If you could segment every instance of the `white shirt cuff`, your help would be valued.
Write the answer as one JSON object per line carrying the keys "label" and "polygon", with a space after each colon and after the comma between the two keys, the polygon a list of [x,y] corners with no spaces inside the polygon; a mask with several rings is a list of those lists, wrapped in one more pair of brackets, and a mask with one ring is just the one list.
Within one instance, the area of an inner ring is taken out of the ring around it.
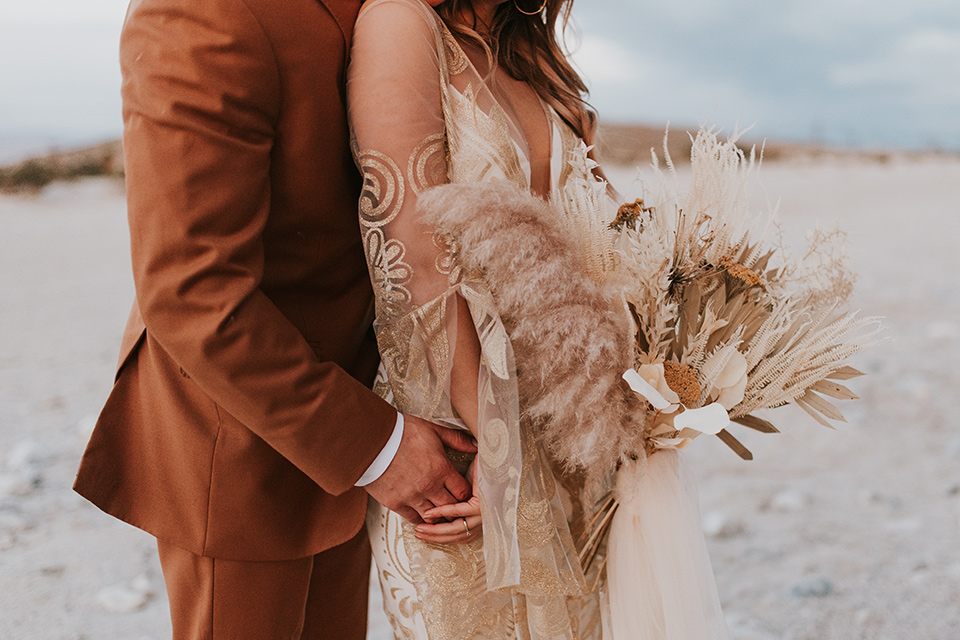
{"label": "white shirt cuff", "polygon": [[379,454],[360,478],[354,485],[358,487],[363,487],[379,479],[393,461],[399,449],[403,434],[404,426],[404,419],[403,414],[398,412],[396,424],[392,434]]}

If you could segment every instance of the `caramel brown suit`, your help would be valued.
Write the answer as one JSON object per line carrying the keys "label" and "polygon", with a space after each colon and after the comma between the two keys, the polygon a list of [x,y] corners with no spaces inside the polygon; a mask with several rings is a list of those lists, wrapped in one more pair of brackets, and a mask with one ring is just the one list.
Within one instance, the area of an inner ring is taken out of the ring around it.
{"label": "caramel brown suit", "polygon": [[125,159],[136,301],[124,337],[117,378],[82,461],[75,488],[103,510],[197,556],[233,561],[287,561],[309,557],[353,539],[362,526],[367,494],[353,485],[388,441],[397,412],[369,390],[379,359],[371,330],[373,299],[356,214],[360,177],[352,162],[344,103],[346,57],[360,0],[133,0],[121,38]]}

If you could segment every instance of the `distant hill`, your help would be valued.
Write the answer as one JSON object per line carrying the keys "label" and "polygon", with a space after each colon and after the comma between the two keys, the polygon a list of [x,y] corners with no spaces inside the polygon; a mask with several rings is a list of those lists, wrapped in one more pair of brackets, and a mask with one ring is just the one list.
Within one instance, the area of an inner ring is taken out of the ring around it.
{"label": "distant hill", "polygon": [[[121,141],[117,140],[72,151],[56,152],[26,160],[0,169],[0,193],[37,191],[51,182],[91,176],[109,176],[121,178],[123,174],[123,158]],[[598,133],[597,149],[600,160],[605,164],[645,166],[651,162],[651,148],[663,159],[664,128],[633,124],[602,124]],[[894,152],[845,150],[821,145],[759,141],[748,137],[739,145],[745,149],[763,146],[763,158],[765,162],[800,159],[819,160],[827,158],[853,158],[884,163],[894,157],[908,157],[929,155],[934,152]],[[689,163],[691,145],[690,134],[696,132],[696,128],[673,127],[668,138],[669,152],[675,164]]]}
{"label": "distant hill", "polygon": [[0,169],[0,192],[25,192],[36,191],[54,181],[79,179],[83,177],[98,176],[123,177],[123,156],[121,142],[118,140],[76,150],[51,153],[26,160]]}
{"label": "distant hill", "polygon": [[[601,162],[609,164],[646,166],[651,162],[651,148],[662,161],[664,156],[663,151],[665,128],[633,124],[601,124],[598,134],[597,151]],[[745,150],[756,147],[758,154],[762,148],[764,162],[772,162],[790,160],[856,159],[875,162],[886,162],[895,157],[920,157],[934,155],[960,156],[954,153],[927,151],[909,152],[905,151],[861,150],[846,149],[810,143],[788,143],[753,138],[748,134],[738,145]],[[690,135],[697,133],[697,128],[671,126],[668,138],[668,150],[674,163],[679,164],[689,163],[692,145]]]}

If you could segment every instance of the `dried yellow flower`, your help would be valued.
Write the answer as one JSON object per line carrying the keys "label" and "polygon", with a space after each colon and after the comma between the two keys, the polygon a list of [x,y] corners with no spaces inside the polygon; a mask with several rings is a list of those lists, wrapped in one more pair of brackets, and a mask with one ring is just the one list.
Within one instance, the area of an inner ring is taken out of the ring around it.
{"label": "dried yellow flower", "polygon": [[645,207],[643,199],[638,199],[631,203],[625,203],[619,207],[615,220],[610,224],[610,228],[618,231],[627,225],[635,226],[636,223],[642,221],[641,217],[643,213],[652,211],[650,207]]}
{"label": "dried yellow flower", "polygon": [[750,286],[762,286],[763,282],[761,276],[752,270],[728,257],[723,257],[719,262],[719,266],[723,268],[730,276]]}
{"label": "dried yellow flower", "polygon": [[664,376],[668,386],[672,390],[678,395],[682,404],[688,407],[699,400],[701,393],[700,385],[697,380],[696,372],[692,367],[672,361],[663,362]]}

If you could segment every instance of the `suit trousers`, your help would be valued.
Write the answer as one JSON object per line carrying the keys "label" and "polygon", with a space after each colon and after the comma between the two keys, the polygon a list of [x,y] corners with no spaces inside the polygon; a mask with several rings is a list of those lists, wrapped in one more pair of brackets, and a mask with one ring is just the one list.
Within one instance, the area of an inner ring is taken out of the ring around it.
{"label": "suit trousers", "polygon": [[363,640],[366,634],[370,568],[371,561],[369,541],[365,529],[350,541],[310,557],[280,562],[244,562],[199,556],[163,541],[158,541],[159,556],[169,598],[174,640]]}

